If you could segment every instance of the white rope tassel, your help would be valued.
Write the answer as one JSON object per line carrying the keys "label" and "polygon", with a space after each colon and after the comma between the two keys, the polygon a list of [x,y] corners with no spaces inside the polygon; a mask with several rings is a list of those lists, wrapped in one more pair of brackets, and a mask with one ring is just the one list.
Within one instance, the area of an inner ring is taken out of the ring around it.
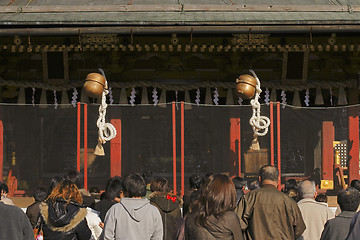
{"label": "white rope tassel", "polygon": [[[101,144],[103,144],[107,141],[111,140],[112,139],[116,136],[117,132],[115,127],[110,123],[106,123],[105,120],[106,114],[106,110],[108,105],[106,102],[106,96],[109,92],[107,89],[107,81],[105,81],[105,86],[102,94],[101,103],[99,107],[99,116],[97,122],[98,131],[99,141],[97,148],[100,148],[99,151],[95,151],[96,156],[97,155],[104,155],[103,150]],[[105,75],[101,68],[100,71],[103,75],[105,78]]]}
{"label": "white rope tassel", "polygon": [[257,80],[255,98],[250,101],[251,106],[252,104],[252,109],[253,113],[251,118],[250,118],[249,122],[253,129],[254,134],[258,136],[264,136],[267,134],[269,125],[270,125],[270,119],[265,116],[260,116],[260,106],[261,108],[259,101],[260,94],[262,91],[260,87],[260,82],[257,76],[253,70],[249,70],[255,78]]}

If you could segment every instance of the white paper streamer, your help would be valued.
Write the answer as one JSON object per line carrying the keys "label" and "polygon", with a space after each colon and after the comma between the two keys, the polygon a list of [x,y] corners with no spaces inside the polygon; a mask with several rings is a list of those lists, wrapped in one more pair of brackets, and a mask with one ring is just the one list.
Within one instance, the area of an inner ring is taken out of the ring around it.
{"label": "white paper streamer", "polygon": [[265,93],[265,102],[268,106],[270,103],[270,92],[268,88],[266,88]]}
{"label": "white paper streamer", "polygon": [[219,103],[218,104],[219,98],[218,99],[219,95],[218,90],[216,87],[214,91],[214,96],[213,101],[215,105],[218,105]]}
{"label": "white paper streamer", "polygon": [[112,105],[114,101],[112,92],[112,88],[110,86],[108,92],[109,90],[109,104]]}
{"label": "white paper streamer", "polygon": [[238,99],[238,102],[241,107],[243,104],[242,105],[243,100],[240,96]]}
{"label": "white paper streamer", "polygon": [[129,101],[131,105],[132,106],[136,105],[135,104],[136,91],[133,87],[131,93],[130,97],[130,101]]}
{"label": "white paper streamer", "polygon": [[196,97],[195,102],[197,105],[198,107],[200,103],[200,89],[198,88],[196,92]]}
{"label": "white paper streamer", "polygon": [[329,89],[330,95],[330,103],[332,107],[333,105],[333,99],[332,88]]}
{"label": "white paper streamer", "polygon": [[77,100],[78,94],[78,92],[76,88],[73,89],[72,99],[71,103],[73,107],[76,107]]}
{"label": "white paper streamer", "polygon": [[32,105],[35,106],[35,93],[36,89],[34,88],[32,88]]}
{"label": "white paper streamer", "polygon": [[287,104],[286,93],[283,89],[281,92],[282,107],[282,108],[286,108],[285,107]]}
{"label": "white paper streamer", "polygon": [[153,99],[153,103],[155,103],[152,105],[156,106],[158,104],[159,100],[158,99],[158,94],[157,96],[158,93],[155,87],[152,92],[153,94],[152,95]]}
{"label": "white paper streamer", "polygon": [[57,98],[56,91],[56,90],[53,91],[54,97],[54,106],[56,110],[58,106]]}
{"label": "white paper streamer", "polygon": [[307,89],[305,93],[305,97],[304,102],[307,107],[309,106],[309,97],[310,99],[309,93],[309,89]]}

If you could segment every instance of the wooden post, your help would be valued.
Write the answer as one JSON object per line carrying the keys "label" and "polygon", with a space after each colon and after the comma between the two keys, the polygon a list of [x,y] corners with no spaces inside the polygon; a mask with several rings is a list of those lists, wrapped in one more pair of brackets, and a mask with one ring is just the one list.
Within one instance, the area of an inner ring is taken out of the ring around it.
{"label": "wooden post", "polygon": [[121,119],[111,119],[111,124],[116,128],[117,134],[115,138],[111,139],[110,144],[110,173],[111,177],[117,176],[121,176],[121,162],[122,158],[121,151]]}
{"label": "wooden post", "polygon": [[273,123],[274,119],[273,114],[273,102],[270,102],[270,142],[271,140],[270,145],[271,143],[270,148],[271,165],[274,166],[274,128]]}
{"label": "wooden post", "polygon": [[280,104],[281,103],[277,102],[277,158],[277,166],[279,171],[279,175],[278,190],[281,190],[281,145],[280,124]]}
{"label": "wooden post", "polygon": [[3,179],[3,150],[4,146],[3,137],[3,123],[0,119],[0,180],[2,183]]}
{"label": "wooden post", "polygon": [[88,122],[87,111],[87,103],[85,103],[84,106],[84,187],[87,191],[88,187],[88,148],[87,139],[88,131],[87,126],[88,128],[87,120]]}
{"label": "wooden post", "polygon": [[185,187],[184,181],[185,183],[184,176],[185,178],[184,173],[184,103],[185,102],[181,101],[181,197],[185,196],[184,195]]}
{"label": "wooden post", "polygon": [[176,112],[175,103],[173,100],[172,105],[172,124],[173,130],[172,128],[173,138],[173,191],[175,195],[177,194],[176,187]]}
{"label": "wooden post", "polygon": [[357,179],[359,179],[359,116],[349,116],[349,157],[348,166],[349,180],[348,185],[350,185],[351,181]]}
{"label": "wooden post", "polygon": [[335,137],[334,130],[334,126],[332,121],[324,121],[322,124],[322,179],[325,180],[333,180],[333,167],[334,162],[333,147],[333,142]]}
{"label": "wooden post", "polygon": [[81,104],[79,101],[77,104],[77,171],[80,172],[80,149],[81,131],[80,126],[81,128]]}
{"label": "wooden post", "polygon": [[235,168],[236,166],[237,163],[238,165],[238,175],[240,178],[241,174],[241,145],[240,134],[241,129],[240,122],[240,118],[230,118],[230,151],[233,152],[232,159],[231,159],[233,162],[233,166],[231,167]]}

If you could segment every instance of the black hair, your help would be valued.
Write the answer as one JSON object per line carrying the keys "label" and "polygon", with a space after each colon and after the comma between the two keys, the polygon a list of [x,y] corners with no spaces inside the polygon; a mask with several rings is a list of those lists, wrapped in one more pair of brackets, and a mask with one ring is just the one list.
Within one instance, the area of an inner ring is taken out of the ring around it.
{"label": "black hair", "polygon": [[144,174],[142,175],[146,183],[146,184],[150,184],[153,179],[153,172],[150,170],[148,170],[142,173]]}
{"label": "black hair", "polygon": [[5,183],[1,184],[1,190],[0,191],[2,191],[6,193],[10,192],[9,191],[9,189],[7,185],[8,184],[3,184]]}
{"label": "black hair", "polygon": [[276,181],[277,183],[279,175],[279,171],[275,166],[269,165],[264,165],[266,166],[262,166],[259,171],[259,175],[261,179],[261,181],[267,180]]}
{"label": "black hair", "polygon": [[50,194],[55,187],[64,180],[63,178],[59,176],[54,176],[56,177],[53,177],[50,181],[48,189],[48,194]]}
{"label": "black hair", "polygon": [[354,180],[352,180],[350,185],[351,187],[356,189],[356,190],[360,191],[360,180],[356,179]]}
{"label": "black hair", "polygon": [[47,197],[48,195],[46,189],[42,187],[38,187],[38,189],[37,187],[33,193],[33,196],[36,202],[40,202],[44,201]]}
{"label": "black hair", "polygon": [[92,187],[89,189],[89,193],[96,193],[94,194],[100,193],[100,189],[97,187]]}
{"label": "black hair", "polygon": [[318,194],[315,199],[316,202],[322,202],[327,203],[328,201],[328,199],[326,195],[324,194]]}
{"label": "black hair", "polygon": [[190,185],[191,188],[194,189],[198,189],[200,188],[203,181],[202,177],[198,174],[194,174],[192,175],[191,175],[189,179]]}
{"label": "black hair", "polygon": [[84,178],[82,173],[77,171],[70,171],[69,173],[64,176],[65,180],[69,180],[73,182],[77,187],[78,189],[82,189],[84,186]]}
{"label": "black hair", "polygon": [[360,192],[356,189],[351,187],[349,188],[341,191],[337,196],[337,201],[342,211],[349,211],[356,212],[357,209],[360,203]]}
{"label": "black hair", "polygon": [[244,178],[240,177],[236,177],[232,179],[233,182],[236,189],[243,189],[243,188],[246,184],[246,182]]}
{"label": "black hair", "polygon": [[141,175],[137,173],[130,173],[123,178],[123,184],[124,192],[125,196],[130,198],[137,197],[144,197],[146,194],[146,185],[145,181]]}
{"label": "black hair", "polygon": [[106,187],[106,198],[109,200],[113,200],[117,197],[118,198],[120,198],[120,194],[123,190],[123,187],[121,177],[117,176],[114,177],[108,180]]}

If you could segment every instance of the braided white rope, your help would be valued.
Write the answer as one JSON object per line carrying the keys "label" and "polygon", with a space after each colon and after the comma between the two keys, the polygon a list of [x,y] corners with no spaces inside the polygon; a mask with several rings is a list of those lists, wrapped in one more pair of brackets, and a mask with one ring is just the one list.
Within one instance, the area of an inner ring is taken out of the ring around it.
{"label": "braided white rope", "polygon": [[108,105],[106,102],[106,96],[109,92],[107,89],[107,83],[105,75],[102,69],[99,69],[102,74],[105,78],[105,84],[104,89],[102,94],[101,103],[99,107],[99,116],[97,122],[98,131],[98,135],[102,143],[104,143],[112,139],[116,136],[117,132],[115,127],[110,123],[106,123],[105,120],[106,113],[106,109]]}
{"label": "braided white rope", "polygon": [[250,101],[250,103],[252,107],[252,112],[253,112],[252,116],[249,121],[249,123],[252,127],[254,134],[258,136],[264,136],[267,134],[269,125],[270,125],[270,119],[265,116],[260,116],[260,106],[261,108],[259,101],[260,94],[262,91],[260,87],[260,81],[257,76],[253,70],[249,70],[255,78],[257,82],[256,87],[255,98]]}

